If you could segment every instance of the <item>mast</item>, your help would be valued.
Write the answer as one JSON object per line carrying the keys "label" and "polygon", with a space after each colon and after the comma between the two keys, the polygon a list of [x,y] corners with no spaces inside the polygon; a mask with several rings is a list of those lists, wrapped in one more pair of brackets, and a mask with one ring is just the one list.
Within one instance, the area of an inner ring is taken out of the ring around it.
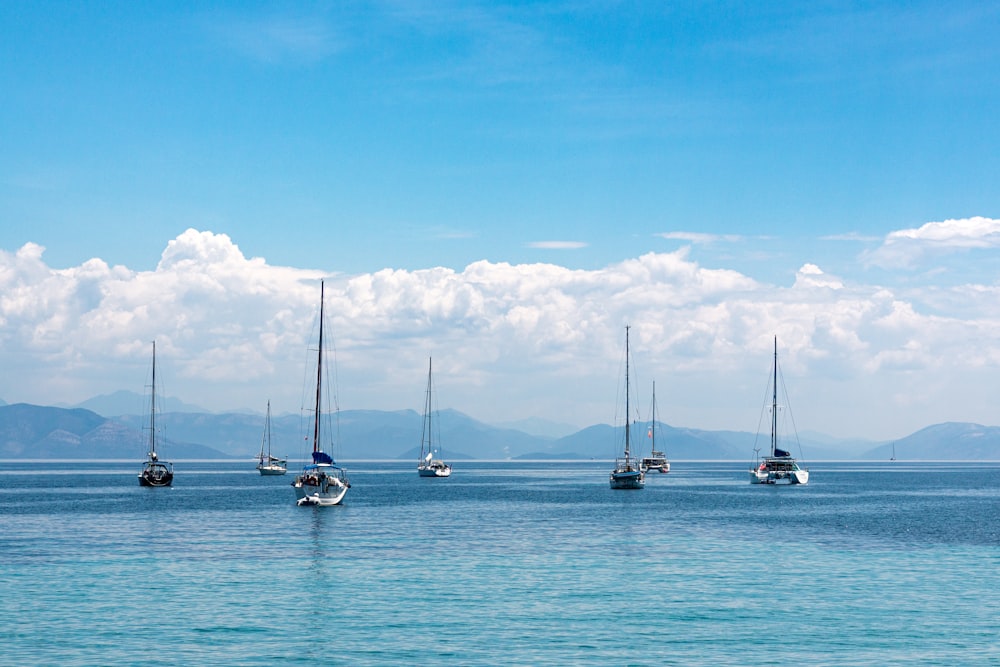
{"label": "mast", "polygon": [[653,403],[652,408],[652,423],[650,429],[651,449],[654,453],[656,451],[655,446],[656,417],[655,382],[653,380],[652,389],[652,399]]}
{"label": "mast", "polygon": [[[429,356],[428,377],[425,399],[424,440],[427,444],[428,454],[432,454],[432,362],[432,358]],[[423,448],[423,442],[422,440],[421,457],[424,457]]]}
{"label": "mast", "polygon": [[626,372],[625,376],[626,384],[626,407],[625,430],[625,453],[626,465],[628,465],[630,456],[630,419],[629,396],[630,391],[629,378],[629,332],[630,326],[626,324]]}
{"label": "mast", "polygon": [[321,302],[319,332],[319,338],[317,374],[316,397],[314,419],[314,430],[313,453],[320,452],[320,422],[322,375],[323,345],[324,293],[324,283],[321,279]]}
{"label": "mast", "polygon": [[774,338],[774,356],[772,414],[771,443],[771,457],[775,456],[777,432],[777,379],[778,371],[777,348],[776,335]]}
{"label": "mast", "polygon": [[[270,464],[271,455],[271,451],[270,416],[270,401],[268,400],[267,404],[266,421],[265,436],[267,443],[267,451],[268,463]],[[263,462],[263,455],[261,458]]]}
{"label": "mast", "polygon": [[155,350],[155,339],[153,345],[152,372],[151,398],[150,413],[150,456],[152,460],[156,460],[157,456],[155,450],[155,440],[156,436],[155,425],[156,403],[156,373]]}

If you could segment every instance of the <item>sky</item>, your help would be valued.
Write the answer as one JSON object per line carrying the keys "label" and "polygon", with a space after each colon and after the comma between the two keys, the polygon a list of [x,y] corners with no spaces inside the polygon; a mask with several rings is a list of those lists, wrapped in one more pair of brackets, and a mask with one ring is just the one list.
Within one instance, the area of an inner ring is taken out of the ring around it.
{"label": "sky", "polygon": [[348,2],[11,2],[0,7],[0,400],[70,405],[117,390],[144,391],[153,339],[166,393],[209,410],[299,411],[322,278],[336,351],[338,401],[342,409],[421,409],[428,357],[433,356],[438,404],[493,423],[536,417],[579,427],[616,420],[625,325],[631,326],[633,377],[645,415],[654,380],[660,419],[676,427],[756,430],[776,339],[796,427],[836,436],[891,440],[944,420],[1000,424],[1000,25],[1000,4],[977,2]]}

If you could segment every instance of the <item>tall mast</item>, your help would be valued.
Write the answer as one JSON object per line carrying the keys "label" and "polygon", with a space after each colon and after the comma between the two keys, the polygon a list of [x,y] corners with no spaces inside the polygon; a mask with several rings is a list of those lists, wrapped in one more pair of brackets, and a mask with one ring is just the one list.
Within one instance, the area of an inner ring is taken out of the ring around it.
{"label": "tall mast", "polygon": [[266,422],[266,430],[267,450],[268,462],[270,465],[271,451],[271,440],[270,417],[270,402],[269,399],[267,403]]}
{"label": "tall mast", "polygon": [[157,458],[155,450],[155,439],[156,435],[155,426],[156,402],[156,373],[155,350],[155,339],[153,345],[152,374],[150,417],[150,455],[153,460]]}
{"label": "tall mast", "polygon": [[314,432],[313,453],[320,451],[320,423],[322,372],[323,348],[324,292],[324,283],[321,279],[321,302],[319,332],[319,338],[316,393],[316,398],[314,420]]}
{"label": "tall mast", "polygon": [[630,419],[629,396],[630,391],[629,378],[629,332],[630,326],[626,324],[626,372],[625,376],[626,382],[626,406],[625,429],[625,454],[626,464],[628,463],[630,454]]}
{"label": "tall mast", "polygon": [[425,413],[426,417],[425,422],[427,447],[429,455],[433,451],[432,440],[432,358],[429,356],[428,377],[425,400]]}
{"label": "tall mast", "polygon": [[651,447],[652,451],[655,451],[655,442],[656,420],[656,410],[655,387],[655,381],[653,381],[652,388],[652,399],[653,403],[652,408],[652,423],[650,429]]}
{"label": "tall mast", "polygon": [[778,371],[777,348],[776,335],[774,338],[774,365],[772,411],[771,446],[771,457],[775,455],[777,431],[777,379]]}

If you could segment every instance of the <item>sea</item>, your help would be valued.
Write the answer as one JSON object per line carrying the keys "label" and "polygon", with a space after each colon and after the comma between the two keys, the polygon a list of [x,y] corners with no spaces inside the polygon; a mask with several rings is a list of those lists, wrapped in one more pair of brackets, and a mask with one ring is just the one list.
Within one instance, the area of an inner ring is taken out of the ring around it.
{"label": "sea", "polygon": [[649,474],[644,491],[610,490],[608,461],[457,462],[449,479],[418,478],[413,462],[345,462],[353,485],[341,507],[297,507],[288,476],[260,477],[250,461],[177,461],[171,488],[139,488],[136,477],[141,462],[0,462],[0,664],[7,665],[960,665],[1000,665],[1000,463],[810,462],[811,482],[801,488],[749,485],[749,462],[674,462],[670,474]]}

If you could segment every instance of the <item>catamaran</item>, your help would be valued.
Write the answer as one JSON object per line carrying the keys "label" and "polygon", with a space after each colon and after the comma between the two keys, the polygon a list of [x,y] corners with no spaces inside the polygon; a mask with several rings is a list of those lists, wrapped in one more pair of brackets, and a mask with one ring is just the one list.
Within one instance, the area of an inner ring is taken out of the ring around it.
{"label": "catamaran", "polygon": [[270,402],[268,400],[264,431],[262,437],[261,450],[259,455],[257,468],[261,476],[273,476],[286,474],[287,470],[286,464],[288,460],[276,457],[271,454]]}
{"label": "catamaran", "polygon": [[625,404],[624,455],[616,459],[615,469],[610,472],[609,480],[611,489],[633,490],[643,489],[644,485],[644,474],[640,467],[638,460],[631,456],[631,434],[630,430],[631,418],[629,403],[630,386],[629,381],[629,326],[626,326],[625,367]]}
{"label": "catamaran", "polygon": [[321,280],[321,292],[319,326],[319,337],[313,430],[312,463],[305,466],[302,473],[291,483],[295,491],[298,505],[334,506],[340,504],[351,485],[344,469],[336,465],[332,456],[323,450],[321,438],[321,427],[324,343],[323,329],[324,311],[324,286]]}
{"label": "catamaran", "polygon": [[640,464],[640,467],[644,473],[652,470],[667,474],[670,470],[670,464],[664,452],[656,450],[656,427],[657,429],[656,414],[655,381],[652,390],[652,404],[650,425],[647,434],[651,441],[651,451],[650,456],[643,458]]}
{"label": "catamaran", "polygon": [[778,422],[777,415],[778,411],[777,396],[778,372],[777,342],[775,336],[774,347],[774,353],[772,389],[770,454],[757,462],[749,472],[751,484],[763,484],[804,485],[808,483],[809,473],[807,469],[801,468],[790,452],[778,446]]}
{"label": "catamaran", "polygon": [[153,341],[152,364],[152,374],[150,398],[149,447],[147,458],[142,469],[138,474],[138,479],[140,486],[149,487],[166,487],[171,486],[173,478],[173,469],[171,463],[159,459],[156,449],[158,435],[156,423],[157,410],[156,395],[156,360],[155,341]]}
{"label": "catamaran", "polygon": [[449,477],[451,473],[451,466],[439,458],[435,458],[432,428],[433,401],[432,368],[432,361],[429,357],[428,376],[426,392],[420,455],[419,453],[417,470],[420,477]]}

